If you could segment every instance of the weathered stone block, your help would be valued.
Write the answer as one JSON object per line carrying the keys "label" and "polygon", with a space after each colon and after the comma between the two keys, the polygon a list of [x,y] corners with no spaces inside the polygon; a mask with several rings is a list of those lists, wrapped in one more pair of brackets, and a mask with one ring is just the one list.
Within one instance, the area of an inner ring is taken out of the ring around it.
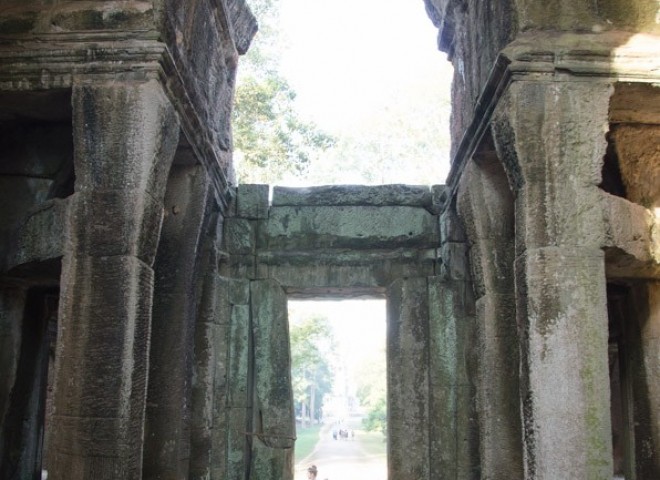
{"label": "weathered stone block", "polygon": [[[154,80],[145,82],[113,82],[105,84],[76,84],[73,89],[73,113],[75,165],[77,192],[95,191],[104,192],[128,192],[135,191],[152,196],[154,203],[159,204],[163,196],[175,148],[178,142],[180,128],[177,115],[159,83]],[[112,216],[112,212],[95,212],[103,218]],[[136,209],[127,205],[126,211],[132,212]],[[143,201],[148,201],[145,195]]]}
{"label": "weathered stone block", "polygon": [[[72,257],[65,257],[62,275],[63,280],[60,309],[60,336],[57,349],[58,367],[55,373],[56,394],[49,444],[52,448],[49,466],[59,478],[66,478],[73,469],[79,473],[74,478],[87,478],[90,472],[103,471],[106,478],[122,478],[139,480],[141,476],[141,456],[135,455],[142,447],[153,280],[153,271],[136,257]],[[103,469],[98,463],[99,457],[107,460]]]}
{"label": "weathered stone block", "polygon": [[249,254],[253,253],[256,245],[256,233],[255,224],[249,220],[238,218],[227,218],[224,223],[224,239],[227,252],[231,254]]}
{"label": "weathered stone block", "polygon": [[446,185],[432,185],[431,188],[431,195],[432,199],[431,204],[428,208],[430,212],[436,215],[440,213],[445,207],[448,197],[448,189]]}
{"label": "weathered stone block", "polygon": [[154,263],[159,237],[153,234],[160,231],[162,218],[162,205],[154,200],[151,196],[140,192],[130,192],[118,190],[102,192],[98,191],[77,193],[72,196],[70,206],[68,235],[76,254],[100,256],[135,255],[150,265]]}
{"label": "weathered stone block", "polygon": [[291,381],[291,366],[287,312],[287,295],[277,282],[270,280],[258,280],[251,282],[251,291],[252,335],[254,343],[254,362],[253,399],[254,417],[259,420],[254,425],[255,433],[265,446],[279,450],[283,456],[285,451],[294,449],[295,429],[292,386]]}
{"label": "weathered stone block", "polygon": [[438,242],[438,226],[434,216],[423,208],[390,206],[390,207],[320,206],[316,207],[272,207],[267,227],[269,248],[309,249],[316,248],[339,248],[343,247],[362,248],[382,248],[393,247],[398,248],[410,246],[423,247],[434,247]]}
{"label": "weathered stone block", "polygon": [[236,407],[247,408],[249,404],[248,396],[249,380],[248,366],[251,346],[250,337],[250,308],[246,305],[236,305],[232,307],[230,330],[229,333],[229,355],[228,380],[227,405],[232,408]]}
{"label": "weathered stone block", "polygon": [[297,289],[332,288],[346,289],[351,288],[381,288],[390,284],[394,279],[409,276],[422,277],[432,275],[434,271],[435,257],[433,250],[412,250],[400,249],[396,250],[352,251],[348,250],[326,250],[287,252],[269,252],[259,255],[259,263],[268,268],[267,275],[283,285]]}
{"label": "weathered stone block", "polygon": [[221,333],[221,327],[212,323],[196,322],[194,341],[194,358],[192,386],[192,404],[191,427],[199,433],[210,431],[213,420],[212,413],[215,388],[215,369],[217,364],[216,355],[220,356],[223,352],[215,350],[218,343],[216,339]]}
{"label": "weathered stone block", "polygon": [[463,243],[458,243],[450,242],[443,244],[440,248],[440,253],[441,265],[439,274],[443,279],[450,280],[465,281],[470,279],[470,268],[468,262],[468,251],[467,244]]}
{"label": "weathered stone block", "polygon": [[273,200],[273,206],[414,206],[431,208],[434,196],[427,186],[420,186],[396,184],[397,185],[379,185],[375,186],[353,185],[335,185],[304,188],[274,187]]}
{"label": "weathered stone block", "polygon": [[[602,206],[606,222],[605,245],[621,249],[628,255],[633,256],[638,263],[654,263],[653,253],[654,243],[652,236],[652,229],[656,220],[650,210],[623,198],[602,192]],[[636,268],[631,268],[631,276]],[[660,264],[660,258],[655,260]]]}
{"label": "weathered stone block", "polygon": [[481,470],[484,475],[496,478],[521,478],[523,474],[521,417],[519,389],[519,348],[514,295],[488,294],[476,301],[477,311],[477,340],[476,349],[478,353],[477,396],[477,407],[480,429]]}
{"label": "weathered stone block", "polygon": [[245,279],[252,279],[256,278],[256,257],[253,255],[237,255],[232,255],[222,260],[220,264],[220,273],[224,276],[232,278]]}
{"label": "weathered stone block", "polygon": [[[427,278],[398,279],[388,289],[387,317],[388,327],[387,352],[388,359],[387,374],[388,408],[388,477],[393,478],[405,478],[430,479],[428,451],[429,447],[429,312]],[[416,445],[414,449],[406,448],[411,444]]]}
{"label": "weathered stone block", "polygon": [[549,477],[558,470],[573,478],[606,478],[612,474],[612,454],[609,395],[608,331],[603,253],[600,249],[548,247],[530,250],[516,261],[516,276],[519,283],[517,313],[518,321],[523,333],[521,339],[521,397],[524,401],[523,408],[527,469],[534,468],[538,476]]}
{"label": "weathered stone block", "polygon": [[450,208],[445,211],[439,216],[440,234],[441,242],[445,243],[449,242],[462,243],[466,241],[465,229],[462,223],[454,209]]}
{"label": "weathered stone block", "polygon": [[242,184],[238,187],[237,196],[237,215],[242,218],[255,219],[265,218],[268,216],[269,204],[269,186],[256,184]]}
{"label": "weathered stone block", "polygon": [[15,288],[1,288],[0,293],[0,424],[5,424],[7,410],[10,404],[11,393],[14,387],[21,346],[21,330],[25,307],[26,293],[23,289]]}
{"label": "weathered stone block", "polygon": [[249,480],[293,480],[293,457],[294,451],[293,447],[285,448],[274,448],[263,442],[259,437],[254,437],[252,447],[252,459]]}
{"label": "weathered stone block", "polygon": [[233,479],[244,479],[247,471],[247,464],[249,456],[249,451],[248,436],[250,435],[249,428],[248,419],[250,411],[244,408],[227,408],[227,423],[228,427],[227,436],[227,443],[226,476],[222,478]]}
{"label": "weathered stone block", "polygon": [[469,383],[468,362],[467,353],[473,346],[472,332],[474,328],[474,302],[470,286],[467,282],[445,281],[437,277],[431,277],[429,281],[429,330],[431,377],[433,386],[441,386],[464,385]]}
{"label": "weathered stone block", "polygon": [[64,242],[64,229],[69,201],[67,200],[55,199],[43,205],[39,210],[30,214],[15,234],[16,244],[8,256],[7,270],[19,265],[34,262],[39,262],[57,258],[63,256]]}
{"label": "weathered stone block", "polygon": [[228,279],[229,293],[229,300],[232,305],[248,305],[250,296],[250,284],[249,280],[237,279]]}

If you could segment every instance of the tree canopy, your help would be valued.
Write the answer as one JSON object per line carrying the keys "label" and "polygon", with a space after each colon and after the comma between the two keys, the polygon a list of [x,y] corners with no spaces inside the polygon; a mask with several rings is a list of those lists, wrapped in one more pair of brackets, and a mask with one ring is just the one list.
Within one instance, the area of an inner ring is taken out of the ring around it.
{"label": "tree canopy", "polygon": [[318,316],[312,316],[293,324],[290,330],[292,365],[292,384],[296,408],[302,417],[308,416],[313,419],[319,419],[324,395],[331,391],[334,375],[331,368],[333,353],[335,348],[332,330],[326,318]]}
{"label": "tree canopy", "polygon": [[253,44],[247,54],[240,61],[233,113],[234,146],[238,178],[241,183],[276,183],[288,174],[300,176],[306,173],[310,163],[316,155],[332,146],[336,140],[311,122],[301,118],[295,107],[295,92],[279,71],[280,44],[282,40],[277,26],[278,4],[270,0],[251,0],[250,6],[259,21],[260,28]]}

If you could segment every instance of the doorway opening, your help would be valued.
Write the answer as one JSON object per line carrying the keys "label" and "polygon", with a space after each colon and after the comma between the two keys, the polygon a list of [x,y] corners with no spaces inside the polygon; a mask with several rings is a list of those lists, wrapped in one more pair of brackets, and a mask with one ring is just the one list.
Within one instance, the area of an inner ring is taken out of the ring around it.
{"label": "doorway opening", "polygon": [[303,300],[291,298],[288,303],[292,362],[292,381],[296,419],[295,480],[307,479],[308,468],[316,468],[319,478],[354,478],[381,480],[387,477],[387,453],[386,328],[386,303],[384,299],[364,299]]}

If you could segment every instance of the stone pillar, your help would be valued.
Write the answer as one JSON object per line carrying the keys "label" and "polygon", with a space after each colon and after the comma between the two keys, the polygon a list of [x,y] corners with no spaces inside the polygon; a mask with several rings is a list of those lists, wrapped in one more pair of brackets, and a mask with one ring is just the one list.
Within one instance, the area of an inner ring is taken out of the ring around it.
{"label": "stone pillar", "polygon": [[429,278],[429,362],[430,391],[429,414],[430,436],[430,470],[434,479],[443,480],[479,480],[478,426],[474,400],[475,389],[469,378],[472,352],[472,331],[474,327],[474,316],[471,286],[468,282],[434,277]]}
{"label": "stone pillar", "polygon": [[394,281],[387,291],[387,344],[388,446],[388,480],[427,480],[431,479],[429,459],[429,315],[427,278],[406,278]]}
{"label": "stone pillar", "polygon": [[252,393],[253,405],[251,429],[248,433],[251,438],[251,458],[249,480],[292,480],[295,436],[295,422],[291,376],[291,366],[286,293],[275,280],[258,280],[251,282],[251,312],[254,361],[252,383]]}
{"label": "stone pillar", "polygon": [[[226,405],[225,435],[223,439],[226,446],[226,478],[243,478],[248,469],[250,450],[250,425],[252,411],[251,406],[252,387],[250,381],[250,375],[253,369],[253,358],[251,354],[253,346],[250,317],[250,281],[240,279],[226,279],[227,303],[227,309],[230,313],[228,325],[226,368],[226,402],[220,406],[224,409]],[[221,439],[218,434],[217,439],[219,444]],[[220,375],[215,375],[218,380]]]}
{"label": "stone pillar", "polygon": [[635,284],[628,299],[625,328],[625,346],[626,350],[625,367],[626,383],[630,383],[632,390],[628,399],[629,423],[632,427],[632,460],[634,472],[627,472],[639,479],[660,478],[660,304],[660,281],[649,281]]}
{"label": "stone pillar", "polygon": [[155,273],[155,283],[145,427],[143,479],[188,478],[191,450],[190,439],[202,441],[202,432],[191,432],[191,379],[204,380],[193,376],[193,340],[195,335],[196,299],[195,291],[201,230],[206,217],[209,182],[205,169],[200,165],[174,165],[171,170],[164,200],[165,216],[154,267]]}
{"label": "stone pillar", "polygon": [[16,371],[19,359],[23,314],[25,303],[26,292],[23,288],[15,287],[0,288],[0,459],[4,457],[3,450],[4,442],[3,438],[7,412],[9,407],[11,394],[16,378]]}
{"label": "stone pillar", "polygon": [[475,327],[475,307],[473,286],[470,277],[467,256],[468,250],[464,230],[456,212],[456,206],[452,203],[440,217],[441,246],[439,275],[428,279],[429,301],[429,376],[430,402],[429,406],[430,432],[430,470],[433,478],[452,480],[480,480],[479,435],[475,398],[476,354],[474,347]]}
{"label": "stone pillar", "polygon": [[158,82],[113,81],[105,84],[78,83],[74,86],[72,100],[76,182],[76,191],[71,200],[62,270],[54,401],[48,470],[50,479],[142,479],[142,447],[153,287],[153,264],[160,232],[165,184],[178,139],[179,127],[177,116]]}
{"label": "stone pillar", "polygon": [[480,152],[468,163],[461,179],[458,196],[458,209],[464,222],[470,246],[470,256],[476,300],[477,405],[479,421],[481,475],[485,478],[523,478],[522,446],[522,433],[519,388],[519,350],[516,318],[513,264],[515,259],[514,236],[514,203],[505,172],[494,152]]}
{"label": "stone pillar", "polygon": [[603,216],[598,199],[603,157],[606,149],[610,85],[596,82],[519,82],[512,84],[497,109],[493,123],[498,153],[512,182],[516,187],[516,274],[517,316],[521,339],[521,387],[526,479],[555,479],[560,471],[563,478],[604,479],[612,476],[612,454],[608,358],[608,331],[603,244]]}

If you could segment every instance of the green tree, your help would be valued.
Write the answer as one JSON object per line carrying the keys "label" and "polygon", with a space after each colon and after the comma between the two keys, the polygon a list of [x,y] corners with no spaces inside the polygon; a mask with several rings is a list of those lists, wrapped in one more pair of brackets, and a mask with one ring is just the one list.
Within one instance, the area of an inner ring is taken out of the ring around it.
{"label": "green tree", "polygon": [[290,331],[292,364],[292,383],[295,403],[297,410],[303,418],[309,417],[312,422],[319,419],[324,396],[332,390],[332,384],[334,376],[331,367],[331,362],[334,349],[334,341],[331,328],[326,318],[317,316],[307,318],[298,323],[293,324]]}
{"label": "green tree", "polygon": [[275,183],[288,175],[300,176],[305,174],[313,158],[334,144],[334,139],[316,127],[313,123],[301,118],[295,108],[295,92],[279,71],[280,50],[283,41],[278,28],[279,4],[271,0],[253,0],[248,3],[259,22],[260,28],[249,51],[240,61],[232,120],[234,136],[234,146],[238,178],[241,183]]}
{"label": "green tree", "polygon": [[357,387],[356,393],[361,404],[366,410],[366,415],[362,422],[366,430],[379,431],[386,435],[387,425],[386,372],[385,352],[382,350],[370,358],[366,359],[358,368],[356,377]]}

